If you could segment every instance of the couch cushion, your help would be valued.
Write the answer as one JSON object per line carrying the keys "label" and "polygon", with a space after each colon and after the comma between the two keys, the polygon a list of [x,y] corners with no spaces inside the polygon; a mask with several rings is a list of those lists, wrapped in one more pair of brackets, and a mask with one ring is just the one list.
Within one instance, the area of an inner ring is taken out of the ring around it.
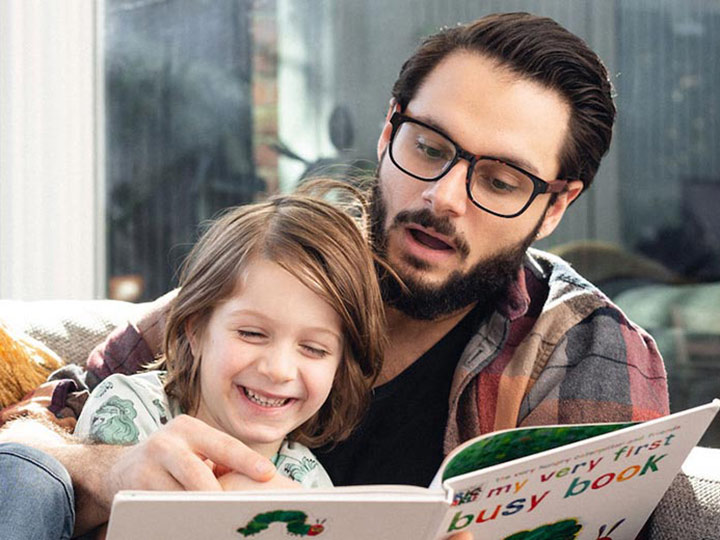
{"label": "couch cushion", "polygon": [[84,364],[91,350],[109,334],[117,326],[124,325],[135,318],[141,305],[126,302],[110,300],[60,300],[32,301],[0,300],[0,319],[13,329],[27,334],[42,342],[68,363]]}
{"label": "couch cushion", "polygon": [[682,473],[677,476],[654,512],[650,523],[649,538],[653,540],[702,539],[720,539],[720,449],[696,447],[692,451],[683,466]]}

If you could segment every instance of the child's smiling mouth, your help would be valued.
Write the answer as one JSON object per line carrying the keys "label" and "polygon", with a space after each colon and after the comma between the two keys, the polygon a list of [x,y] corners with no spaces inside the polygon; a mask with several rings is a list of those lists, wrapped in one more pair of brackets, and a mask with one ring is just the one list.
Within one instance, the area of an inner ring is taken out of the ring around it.
{"label": "child's smiling mouth", "polygon": [[241,386],[242,391],[249,401],[262,407],[275,408],[281,407],[290,402],[293,398],[285,398],[271,397],[245,387]]}

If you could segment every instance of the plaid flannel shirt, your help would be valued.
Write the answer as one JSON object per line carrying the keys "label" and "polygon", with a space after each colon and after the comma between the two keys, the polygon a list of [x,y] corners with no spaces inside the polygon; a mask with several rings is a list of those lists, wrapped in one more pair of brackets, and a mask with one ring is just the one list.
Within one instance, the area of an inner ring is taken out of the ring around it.
{"label": "plaid flannel shirt", "polygon": [[445,436],[446,453],[465,440],[487,432],[521,426],[578,423],[649,420],[669,413],[667,379],[662,359],[651,336],[630,321],[602,292],[579,275],[561,258],[530,248],[526,261],[503,304],[482,323],[467,345],[458,363],[451,388],[449,416]]}

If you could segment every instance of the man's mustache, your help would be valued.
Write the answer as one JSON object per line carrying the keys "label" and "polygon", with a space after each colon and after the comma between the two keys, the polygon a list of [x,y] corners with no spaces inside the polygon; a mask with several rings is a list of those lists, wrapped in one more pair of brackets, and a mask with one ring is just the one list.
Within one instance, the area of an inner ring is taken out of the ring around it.
{"label": "man's mustache", "polygon": [[438,233],[447,237],[451,240],[458,253],[463,259],[468,257],[469,253],[469,245],[462,235],[458,233],[453,223],[446,217],[441,218],[435,215],[428,209],[422,209],[420,210],[405,210],[400,212],[396,215],[390,228],[399,227],[404,224],[416,224],[428,229],[432,229]]}

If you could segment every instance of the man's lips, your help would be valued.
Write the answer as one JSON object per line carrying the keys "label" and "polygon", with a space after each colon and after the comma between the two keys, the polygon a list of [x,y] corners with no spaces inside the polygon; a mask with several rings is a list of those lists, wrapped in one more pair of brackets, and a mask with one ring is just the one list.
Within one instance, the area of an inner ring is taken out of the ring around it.
{"label": "man's lips", "polygon": [[416,227],[408,227],[408,231],[409,233],[415,241],[432,250],[447,251],[453,251],[456,249],[448,238],[437,234],[432,234],[426,231]]}

